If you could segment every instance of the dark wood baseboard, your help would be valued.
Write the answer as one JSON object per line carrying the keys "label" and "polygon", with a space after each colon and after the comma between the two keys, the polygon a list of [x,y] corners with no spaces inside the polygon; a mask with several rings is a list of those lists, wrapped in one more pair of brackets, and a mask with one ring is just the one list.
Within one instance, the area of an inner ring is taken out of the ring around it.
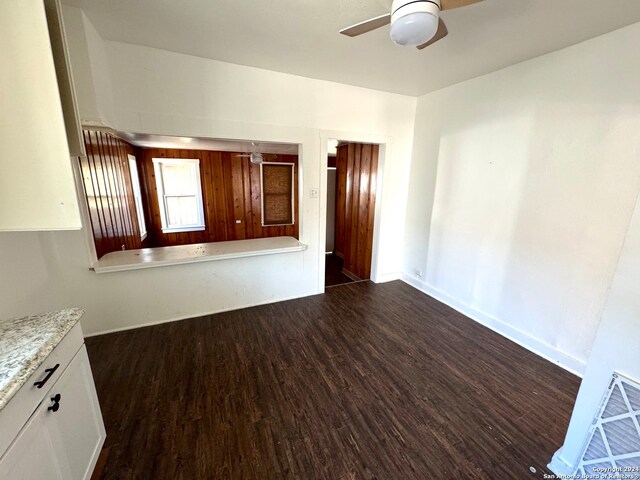
{"label": "dark wood baseboard", "polygon": [[362,281],[364,280],[348,270],[344,268],[341,271],[342,275],[343,274],[352,280],[356,282]]}

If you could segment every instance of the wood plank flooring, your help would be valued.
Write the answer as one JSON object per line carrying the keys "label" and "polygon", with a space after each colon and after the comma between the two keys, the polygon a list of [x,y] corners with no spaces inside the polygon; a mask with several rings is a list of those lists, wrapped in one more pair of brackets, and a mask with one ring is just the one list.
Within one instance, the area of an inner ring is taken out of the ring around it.
{"label": "wood plank flooring", "polygon": [[541,478],[546,464],[562,442],[579,384],[579,379],[401,282],[382,284],[359,282],[332,288],[323,295],[86,339],[108,436],[105,446],[110,449],[101,478],[110,479],[497,479]]}

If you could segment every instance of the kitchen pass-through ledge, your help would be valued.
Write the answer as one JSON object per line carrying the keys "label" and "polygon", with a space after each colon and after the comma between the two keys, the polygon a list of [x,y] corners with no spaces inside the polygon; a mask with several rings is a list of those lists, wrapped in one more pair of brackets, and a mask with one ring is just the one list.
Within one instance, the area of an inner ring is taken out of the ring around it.
{"label": "kitchen pass-through ledge", "polygon": [[96,273],[105,273],[183,264],[204,262],[237,258],[293,252],[307,250],[307,245],[301,243],[293,237],[273,237],[255,239],[227,241],[176,246],[150,248],[112,252],[105,255],[96,262],[92,268]]}

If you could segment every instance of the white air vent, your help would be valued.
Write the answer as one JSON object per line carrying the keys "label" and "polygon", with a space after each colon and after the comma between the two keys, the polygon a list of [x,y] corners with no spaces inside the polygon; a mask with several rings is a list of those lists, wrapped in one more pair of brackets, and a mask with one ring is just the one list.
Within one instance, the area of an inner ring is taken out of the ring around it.
{"label": "white air vent", "polygon": [[598,475],[604,473],[598,468],[610,468],[609,472],[624,472],[626,469],[640,468],[640,385],[615,373],[594,422],[593,429],[576,473],[583,476],[590,475]]}

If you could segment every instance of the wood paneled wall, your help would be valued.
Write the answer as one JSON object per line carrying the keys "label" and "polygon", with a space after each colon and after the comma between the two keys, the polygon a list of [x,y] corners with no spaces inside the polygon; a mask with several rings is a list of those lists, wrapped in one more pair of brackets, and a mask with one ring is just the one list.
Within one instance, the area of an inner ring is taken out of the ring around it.
{"label": "wood paneled wall", "polygon": [[[262,227],[260,166],[251,164],[248,158],[237,158],[238,153],[195,150],[155,149],[139,149],[106,132],[85,130],[83,134],[88,156],[79,158],[98,259],[109,252],[131,249],[280,236],[299,236],[298,197],[298,157],[294,155],[280,155],[268,161],[294,163],[294,225]],[[152,158],[199,158],[206,227],[205,231],[164,234],[162,230]],[[141,241],[128,161],[129,153],[137,158],[147,231],[146,241]]]}
{"label": "wood paneled wall", "polygon": [[345,144],[339,146],[336,159],[337,177],[336,200],[336,222],[335,253],[344,258],[344,270],[361,279],[370,279],[376,193],[379,145],[362,144]]}
{"label": "wood paneled wall", "polygon": [[[280,155],[267,161],[294,163],[294,199],[295,203],[294,216],[294,225],[262,227],[261,220],[260,166],[251,164],[248,158],[237,158],[238,153],[196,150],[141,148],[141,164],[139,169],[143,186],[143,195],[147,198],[149,214],[146,222],[152,246],[163,246],[281,236],[292,236],[298,239],[299,231],[298,202],[298,157],[294,155]],[[205,231],[163,234],[162,230],[153,163],[152,158],[168,158],[199,159],[206,227]]]}
{"label": "wood paneled wall", "polygon": [[129,169],[128,154],[136,155],[136,148],[106,132],[84,130],[84,139],[87,151],[87,157],[80,157],[80,164],[97,254],[98,258],[109,252],[125,249],[136,249],[142,247]]}

